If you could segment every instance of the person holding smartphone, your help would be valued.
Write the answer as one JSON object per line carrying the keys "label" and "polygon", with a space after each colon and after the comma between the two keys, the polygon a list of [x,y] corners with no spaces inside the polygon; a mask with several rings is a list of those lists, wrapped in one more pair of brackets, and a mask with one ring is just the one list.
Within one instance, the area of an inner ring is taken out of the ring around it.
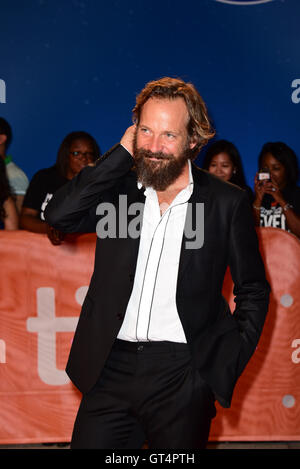
{"label": "person holding smartphone", "polygon": [[255,197],[253,205],[255,221],[257,226],[268,226],[280,228],[289,231],[300,238],[300,187],[297,186],[299,171],[297,157],[295,153],[289,146],[282,142],[270,142],[263,145],[259,156],[258,163],[259,170],[255,177],[255,183],[254,187]]}

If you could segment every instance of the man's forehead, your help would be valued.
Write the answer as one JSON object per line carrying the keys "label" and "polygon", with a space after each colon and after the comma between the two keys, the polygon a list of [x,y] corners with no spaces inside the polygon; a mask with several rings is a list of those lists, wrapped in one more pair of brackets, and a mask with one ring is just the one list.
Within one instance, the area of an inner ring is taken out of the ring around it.
{"label": "man's forehead", "polygon": [[189,113],[185,101],[182,97],[171,98],[167,97],[150,97],[144,104],[141,110],[140,120],[149,116],[151,116],[152,112],[155,111],[168,114],[175,118],[180,119],[184,119],[187,123],[189,119]]}
{"label": "man's forehead", "polygon": [[148,103],[159,104],[164,103],[168,104],[169,102],[172,106],[172,104],[177,104],[182,103],[182,104],[187,110],[186,104],[184,98],[180,96],[176,97],[160,96],[150,96],[144,104],[143,107]]}

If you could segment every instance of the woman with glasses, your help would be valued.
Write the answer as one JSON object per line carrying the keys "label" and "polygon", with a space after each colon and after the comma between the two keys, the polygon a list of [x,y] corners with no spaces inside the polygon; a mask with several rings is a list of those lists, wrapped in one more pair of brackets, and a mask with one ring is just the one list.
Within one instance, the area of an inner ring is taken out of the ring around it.
{"label": "woman with glasses", "polygon": [[92,164],[100,155],[100,149],[94,138],[89,134],[83,131],[77,131],[69,134],[65,137],[59,148],[55,165],[48,168],[39,170],[33,177],[27,190],[24,200],[20,218],[20,227],[26,230],[38,233],[46,233],[53,244],[60,244],[63,238],[62,234],[48,225],[45,221],[44,216],[44,211],[49,201],[57,190],[69,180],[73,179],[85,166]]}

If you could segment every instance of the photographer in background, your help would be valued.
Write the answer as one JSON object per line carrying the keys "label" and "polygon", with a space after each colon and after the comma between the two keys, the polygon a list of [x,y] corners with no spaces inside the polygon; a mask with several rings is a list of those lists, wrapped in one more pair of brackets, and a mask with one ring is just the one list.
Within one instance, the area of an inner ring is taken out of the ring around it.
{"label": "photographer in background", "polygon": [[255,177],[255,183],[254,187],[255,195],[255,199],[253,203],[255,222],[257,226],[272,227],[280,228],[288,231],[300,238],[300,189],[297,185],[299,171],[297,157],[294,151],[284,143],[280,142],[269,142],[264,145],[259,156],[258,164],[259,170]]}

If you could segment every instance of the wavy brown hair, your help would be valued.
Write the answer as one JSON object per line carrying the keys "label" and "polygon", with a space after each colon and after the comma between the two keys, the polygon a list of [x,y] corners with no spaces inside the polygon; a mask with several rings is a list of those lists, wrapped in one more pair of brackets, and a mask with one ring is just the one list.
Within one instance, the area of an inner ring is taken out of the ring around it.
{"label": "wavy brown hair", "polygon": [[192,159],[195,159],[203,146],[214,136],[215,132],[210,121],[205,103],[193,84],[185,82],[176,78],[165,77],[158,80],[149,82],[136,98],[136,104],[133,110],[133,120],[138,125],[143,106],[149,98],[168,99],[175,99],[180,97],[184,99],[189,113],[189,120],[187,128],[189,138],[197,142],[191,153]]}

